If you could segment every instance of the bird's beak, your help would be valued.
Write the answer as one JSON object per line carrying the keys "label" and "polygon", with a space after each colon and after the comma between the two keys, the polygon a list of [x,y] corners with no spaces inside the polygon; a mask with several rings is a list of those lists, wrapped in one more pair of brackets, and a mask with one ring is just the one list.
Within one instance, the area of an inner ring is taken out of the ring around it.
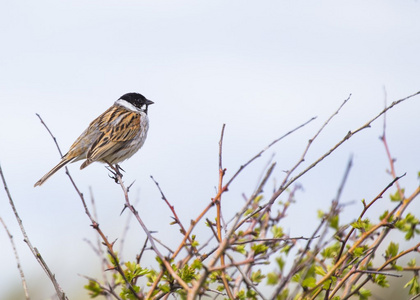
{"label": "bird's beak", "polygon": [[150,100],[146,99],[146,105],[150,105],[155,103],[154,102]]}

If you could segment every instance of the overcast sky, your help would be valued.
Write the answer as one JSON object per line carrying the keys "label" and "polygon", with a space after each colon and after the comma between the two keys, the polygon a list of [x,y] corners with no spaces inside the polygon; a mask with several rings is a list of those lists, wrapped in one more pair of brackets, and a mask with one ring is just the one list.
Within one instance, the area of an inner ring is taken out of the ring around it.
{"label": "overcast sky", "polygon": [[[124,93],[137,91],[156,103],[149,108],[150,128],[148,138],[140,152],[123,164],[126,182],[136,181],[132,189],[132,197],[140,199],[138,209],[146,224],[170,245],[176,245],[181,237],[177,228],[170,227],[170,213],[149,176],[154,176],[185,223],[196,216],[214,194],[218,173],[218,143],[222,124],[226,123],[224,160],[228,178],[245,162],[273,140],[314,116],[319,117],[304,129],[278,144],[244,172],[224,199],[227,217],[242,203],[242,193],[250,193],[271,155],[278,162],[275,178],[281,180],[283,175],[299,158],[307,142],[324,122],[351,93],[351,99],[314,144],[303,167],[308,165],[340,140],[350,130],[355,130],[384,108],[385,88],[388,103],[420,91],[420,4],[416,1],[68,1],[17,1],[0,2],[0,126],[0,161],[18,210],[33,244],[40,250],[70,298],[89,299],[80,288],[87,282],[76,274],[97,276],[99,263],[84,238],[95,240],[95,236],[78,198],[64,172],[60,171],[41,187],[33,188],[33,184],[60,160],[55,145],[35,114],[39,113],[57,138],[64,152],[95,117],[99,115]],[[348,222],[356,217],[361,209],[360,199],[374,197],[391,179],[385,170],[389,167],[383,146],[378,138],[382,133],[382,118],[370,128],[360,133],[300,181],[304,187],[283,226],[293,236],[307,235],[317,220],[317,209],[326,210],[335,194],[350,155],[354,156],[354,166],[342,198],[346,202],[354,201],[343,216]],[[397,174],[408,173],[401,183],[409,192],[418,184],[417,173],[420,169],[419,132],[420,97],[415,97],[395,108],[387,115],[387,135],[392,153],[397,159]],[[111,239],[116,239],[124,227],[128,212],[120,216],[123,200],[120,188],[113,183],[103,165],[94,164],[80,172],[78,162],[69,170],[86,197],[91,186],[97,205],[100,225]],[[0,196],[0,215],[12,231],[34,299],[44,299],[53,294],[53,288],[24,243],[4,192]],[[0,229],[0,299],[7,297],[12,290],[21,291],[19,277],[10,244],[4,230]],[[124,253],[127,260],[132,259],[146,237],[136,224],[132,224],[133,243]],[[388,204],[385,199],[378,212]]]}

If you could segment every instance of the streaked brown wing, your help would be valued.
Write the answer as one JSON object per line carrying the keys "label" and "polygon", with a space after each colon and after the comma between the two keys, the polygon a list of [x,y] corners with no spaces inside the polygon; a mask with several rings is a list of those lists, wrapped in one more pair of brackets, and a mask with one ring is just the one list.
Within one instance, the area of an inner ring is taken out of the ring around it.
{"label": "streaked brown wing", "polygon": [[125,143],[134,139],[141,129],[140,126],[140,115],[134,112],[119,108],[120,109],[115,108],[107,111],[91,124],[92,127],[96,120],[96,124],[99,124],[98,129],[100,132],[98,139],[93,143],[87,154],[87,159],[89,162],[101,160],[103,158],[124,147]]}

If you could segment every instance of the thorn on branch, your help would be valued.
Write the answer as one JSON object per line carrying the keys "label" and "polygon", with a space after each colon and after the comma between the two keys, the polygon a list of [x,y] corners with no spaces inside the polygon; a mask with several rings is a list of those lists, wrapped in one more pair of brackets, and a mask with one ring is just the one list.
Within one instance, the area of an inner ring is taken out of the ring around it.
{"label": "thorn on branch", "polygon": [[135,179],[127,188],[127,192],[129,192],[130,189],[136,181]]}
{"label": "thorn on branch", "polygon": [[124,207],[121,212],[120,215],[121,216],[125,210],[125,209],[129,207],[128,206],[125,202]]}

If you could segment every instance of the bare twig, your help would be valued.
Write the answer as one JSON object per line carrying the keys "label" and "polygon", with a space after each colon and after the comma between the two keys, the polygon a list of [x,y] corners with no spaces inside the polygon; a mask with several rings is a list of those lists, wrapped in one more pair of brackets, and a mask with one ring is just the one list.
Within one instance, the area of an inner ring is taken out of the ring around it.
{"label": "bare twig", "polygon": [[[101,243],[100,234],[96,235],[97,249],[97,254],[101,261],[101,265],[102,275],[104,282],[108,282],[108,279],[105,271],[106,271],[107,266],[108,262],[102,247],[101,248]],[[92,208],[93,214],[95,220],[98,220],[98,216],[97,214],[95,202],[92,188],[90,187],[89,186],[89,190]],[[112,278],[112,281],[114,281],[114,278]]]}
{"label": "bare twig", "polygon": [[54,275],[46,263],[37,249],[32,245],[21,220],[18,213],[11,195],[4,177],[2,169],[0,164],[0,174],[2,179],[3,185],[9,200],[10,206],[11,206],[22,233],[24,237],[24,240],[30,249],[32,253],[45,272],[52,283],[56,291],[57,295],[60,300],[66,300],[68,299],[66,295],[58,283]]}
{"label": "bare twig", "polygon": [[354,272],[368,274],[373,274],[389,276],[394,277],[403,277],[401,276],[403,275],[390,273],[378,271],[362,270],[357,270]]}
{"label": "bare twig", "polygon": [[214,266],[220,258],[225,252],[225,250],[229,247],[231,238],[241,218],[248,208],[250,204],[253,200],[253,198],[250,198],[239,212],[236,213],[236,216],[229,230],[226,234],[224,239],[220,243],[212,258],[205,268],[203,273],[201,275],[193,285],[191,289],[188,291],[187,300],[192,300],[196,299],[197,294],[207,278],[210,269],[214,267]]}
{"label": "bare twig", "polygon": [[142,220],[138,212],[131,203],[128,194],[128,190],[124,184],[121,174],[111,165],[108,166],[115,171],[114,175],[115,177],[123,192],[125,200],[125,205],[133,214],[147,236],[152,247],[154,252],[157,254],[165,268],[174,279],[187,291],[189,290],[189,286],[179,276],[174,270],[170,264],[160,251],[156,246],[154,242],[154,239],[150,232]]}
{"label": "bare twig", "polygon": [[[154,178],[153,176],[150,176],[153,181],[157,187],[161,195],[162,200],[165,202],[170,209],[173,215],[174,223],[178,224],[179,225],[181,234],[185,235],[186,233],[185,227],[184,227],[175,210],[174,206],[170,204],[163,192],[159,184]],[[187,236],[189,243],[190,241],[192,251],[195,253],[197,253],[197,249],[193,246],[193,242],[189,235]]]}
{"label": "bare twig", "polygon": [[312,118],[300,125],[278,138],[273,141],[268,145],[249,160],[244,164],[239,167],[239,168],[234,175],[230,178],[226,184],[226,186],[229,186],[232,181],[241,173],[241,171],[258,158],[265,152],[280,141],[282,140],[293,133],[302,128],[311,122],[316,119],[316,117],[312,117]]}
{"label": "bare twig", "polygon": [[[386,113],[384,113],[383,122],[383,132],[381,137],[380,138],[384,145],[385,150],[390,164],[390,173],[393,178],[396,178],[395,163],[395,159],[393,159],[390,150],[386,137]],[[401,199],[403,199],[404,195],[403,191],[400,187],[399,183],[397,180],[396,185],[397,189],[400,195]],[[387,105],[387,93],[385,87],[384,88],[384,106],[386,109]]]}
{"label": "bare twig", "polygon": [[401,99],[393,102],[378,114],[363,125],[356,129],[357,130],[350,131],[343,137],[341,141],[340,141],[329,150],[311,164],[297,175],[281,185],[279,189],[273,194],[270,200],[266,205],[266,211],[270,210],[272,205],[279,196],[281,194],[293,183],[322,161],[332,153],[353,136],[363,130],[370,127],[372,123],[389,110],[395,106],[407,100],[420,94],[420,91],[419,91],[411,95]]}
{"label": "bare twig", "polygon": [[[223,179],[226,171],[223,167],[222,155],[223,153],[223,140],[225,128],[225,124],[223,124],[220,137],[219,144],[219,172],[218,193],[220,194],[219,199],[215,200],[217,213],[216,220],[216,226],[218,241],[220,242],[222,239],[221,225],[222,219],[222,212],[221,208],[223,188]],[[226,277],[226,273],[224,268],[225,266],[225,258],[224,253],[220,257],[221,268],[222,266],[221,275],[222,281],[229,298],[232,299],[234,298]]]}
{"label": "bare twig", "polygon": [[21,266],[19,256],[14,242],[13,237],[5,223],[3,219],[0,216],[0,221],[2,224],[7,234],[12,245],[13,250],[17,264],[17,267],[19,271],[23,288],[25,296],[26,299],[29,300],[30,298],[28,289],[26,281],[23,270]]}
{"label": "bare twig", "polygon": [[410,300],[414,300],[420,298],[420,293],[417,294],[411,298],[410,299]]}
{"label": "bare twig", "polygon": [[[127,217],[126,221],[125,226],[121,235],[120,242],[120,248],[119,253],[123,253],[126,237],[128,233],[130,227],[131,217],[132,219],[132,214],[129,214]],[[136,198],[134,205],[136,206],[139,204],[140,200],[139,196],[138,198]]]}
{"label": "bare twig", "polygon": [[283,242],[287,242],[297,240],[308,240],[315,239],[319,238],[319,236],[311,237],[305,237],[301,236],[299,237],[279,238],[269,238],[259,239],[255,239],[244,241],[238,241],[231,244],[237,245],[244,244],[246,244],[256,242],[270,243],[274,243],[282,241]]}

